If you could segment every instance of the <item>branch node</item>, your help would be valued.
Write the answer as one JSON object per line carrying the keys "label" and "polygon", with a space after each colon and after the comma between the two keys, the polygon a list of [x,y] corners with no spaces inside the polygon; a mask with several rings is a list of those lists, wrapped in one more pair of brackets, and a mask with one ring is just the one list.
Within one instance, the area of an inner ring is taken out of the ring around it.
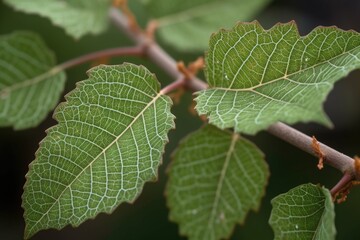
{"label": "branch node", "polygon": [[333,198],[333,201],[337,201],[335,202],[340,203],[345,202],[352,186],[357,185],[356,181],[352,181],[354,180],[354,175],[348,172],[345,172],[343,176],[339,181],[330,191],[331,194]]}
{"label": "branch node", "polygon": [[184,75],[186,79],[190,79],[192,75],[191,73],[185,65],[183,61],[179,61],[178,63],[177,61],[177,67],[178,71]]}
{"label": "branch node", "polygon": [[350,189],[354,186],[360,185],[360,180],[359,182],[360,176],[360,158],[356,156],[354,158],[354,170],[353,174],[347,173],[346,173],[336,186],[331,190],[332,196],[333,194],[334,202],[336,199],[337,203],[340,203],[346,201],[347,197],[350,192]]}
{"label": "branch node", "polygon": [[204,61],[203,57],[199,57],[193,62],[192,62],[186,67],[183,61],[179,61],[177,64],[177,68],[179,72],[183,74],[185,76],[186,80],[189,80],[193,78],[198,72],[198,71],[203,69],[205,64],[204,65]]}
{"label": "branch node", "polygon": [[314,135],[312,138],[312,148],[314,152],[319,159],[318,165],[317,166],[319,170],[323,169],[324,165],[324,161],[325,157],[324,153],[321,151],[319,142],[317,140]]}
{"label": "branch node", "polygon": [[351,181],[342,189],[337,193],[334,195],[334,199],[338,204],[342,203],[346,201],[347,197],[349,194],[352,187],[355,186],[360,185],[360,181]]}

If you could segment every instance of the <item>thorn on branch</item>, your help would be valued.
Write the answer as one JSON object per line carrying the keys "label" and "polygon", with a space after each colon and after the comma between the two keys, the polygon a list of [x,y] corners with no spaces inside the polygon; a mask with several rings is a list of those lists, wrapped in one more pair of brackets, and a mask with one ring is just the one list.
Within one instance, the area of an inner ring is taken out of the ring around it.
{"label": "thorn on branch", "polygon": [[323,169],[324,165],[324,161],[325,157],[324,153],[321,151],[319,142],[317,140],[314,135],[312,138],[312,148],[315,154],[318,156],[319,160],[318,164],[317,166],[319,170]]}

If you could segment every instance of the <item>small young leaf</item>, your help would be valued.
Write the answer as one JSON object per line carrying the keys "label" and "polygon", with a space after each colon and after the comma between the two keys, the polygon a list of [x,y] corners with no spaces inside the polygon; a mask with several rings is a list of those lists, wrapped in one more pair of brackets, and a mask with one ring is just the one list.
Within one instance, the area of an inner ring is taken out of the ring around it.
{"label": "small young leaf", "polygon": [[221,128],[234,127],[235,131],[253,134],[278,121],[282,121],[290,124],[302,121],[315,121],[331,127],[331,123],[322,108],[322,104],[335,82],[353,70],[360,67],[360,34],[353,31],[344,31],[334,27],[318,27],[305,37],[300,37],[294,23],[278,24],[269,30],[265,30],[256,22],[239,24],[229,31],[222,30],[211,37],[209,51],[206,57],[206,76],[210,88],[198,93],[196,110],[201,114],[206,114],[209,118],[210,122]]}
{"label": "small young leaf", "polygon": [[22,0],[5,0],[3,1],[18,10],[28,13],[40,14],[38,15],[49,18],[53,24],[63,28],[66,32],[68,34],[77,39],[88,33],[97,34],[101,33],[107,28],[108,22],[107,13],[112,0],[100,0],[96,1],[82,0],[65,0],[61,1],[57,0],[38,0],[34,1]]}
{"label": "small young leaf", "polygon": [[142,1],[145,6],[147,11],[155,18],[158,24],[157,31],[159,35],[166,43],[184,51],[202,51],[206,49],[210,35],[221,27],[227,26],[229,27],[239,20],[244,21],[248,20],[261,10],[270,1],[268,0],[207,0],[151,0],[149,1]]}
{"label": "small young leaf", "polygon": [[192,239],[214,240],[229,237],[236,224],[244,222],[246,216],[250,209],[257,209],[260,204],[260,200],[263,195],[269,174],[267,165],[263,158],[263,155],[257,147],[237,134],[221,130],[211,125],[207,125],[189,136],[181,143],[174,155],[174,159],[169,172],[169,179],[166,191],[168,205],[170,209],[170,219],[179,223],[180,232]]}
{"label": "small young leaf", "polygon": [[297,187],[284,194],[278,196],[272,200],[273,208],[269,222],[275,233],[275,239],[303,239],[326,240],[335,239],[336,230],[335,227],[335,218],[334,207],[330,193],[328,190],[322,187],[311,184],[305,184]]}
{"label": "small young leaf", "polygon": [[76,226],[102,212],[111,213],[121,202],[133,202],[140,193],[145,182],[157,178],[157,170],[161,160],[169,129],[174,127],[174,116],[169,112],[172,103],[170,98],[159,93],[160,87],[155,77],[147,69],[130,64],[125,64],[118,66],[100,66],[89,71],[89,79],[79,83],[77,88],[65,97],[67,102],[60,104],[57,108],[54,115],[59,124],[48,130],[46,138],[41,142],[35,161],[31,164],[24,189],[23,200],[24,215],[26,223],[25,235],[27,239],[40,230],[50,228],[60,229],[69,224]]}
{"label": "small young leaf", "polygon": [[12,126],[16,129],[22,129],[37,126],[56,105],[64,88],[65,80],[65,73],[61,71],[55,71],[54,67],[55,63],[55,58],[53,54],[38,35],[30,32],[16,32],[11,34],[0,36],[0,126]]}

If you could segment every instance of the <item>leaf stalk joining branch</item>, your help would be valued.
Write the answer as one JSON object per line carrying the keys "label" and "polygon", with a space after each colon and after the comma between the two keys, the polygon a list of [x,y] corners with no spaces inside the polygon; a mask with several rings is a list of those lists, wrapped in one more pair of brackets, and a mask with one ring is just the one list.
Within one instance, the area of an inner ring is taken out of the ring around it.
{"label": "leaf stalk joining branch", "polygon": [[[187,76],[187,78],[180,72],[176,61],[155,42],[145,34],[133,31],[129,24],[129,20],[115,8],[111,8],[109,12],[109,17],[117,27],[136,43],[140,45],[144,43],[149,43],[146,47],[146,56],[150,59],[166,72],[170,76],[178,80],[170,87],[164,88],[161,92],[166,93],[178,86],[185,84],[187,88],[193,91],[199,91],[208,88],[207,84],[195,76]],[[285,141],[310,154],[316,157],[319,155],[314,150],[312,144],[314,139],[285,124],[279,122],[271,125],[267,130],[271,134]],[[354,159],[351,158],[319,142],[317,142],[321,148],[323,155],[324,162],[339,170],[345,174],[347,182],[358,178],[355,170]],[[184,81],[186,79],[189,81]]]}

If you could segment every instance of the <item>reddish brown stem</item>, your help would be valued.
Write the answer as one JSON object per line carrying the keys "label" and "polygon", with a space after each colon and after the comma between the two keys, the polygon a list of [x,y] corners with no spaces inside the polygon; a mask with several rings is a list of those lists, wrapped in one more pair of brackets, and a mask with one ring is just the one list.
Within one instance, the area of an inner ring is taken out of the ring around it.
{"label": "reddish brown stem", "polygon": [[343,189],[348,186],[351,181],[354,180],[354,176],[346,172],[336,185],[332,188],[330,192],[333,197],[334,197]]}
{"label": "reddish brown stem", "polygon": [[160,93],[164,95],[170,93],[170,92],[186,85],[186,78],[182,76],[182,77],[179,78],[175,81],[163,88],[160,92]]}
{"label": "reddish brown stem", "polygon": [[0,97],[4,97],[8,96],[10,92],[20,88],[32,85],[46,80],[50,76],[52,76],[64,70],[84,63],[90,61],[104,57],[125,56],[143,56],[144,52],[144,48],[140,46],[134,47],[128,47],[108,49],[95,52],[78,57],[65,62],[56,66],[52,68],[48,71],[38,76],[26,81],[17,83],[7,87],[1,89],[0,93]]}
{"label": "reddish brown stem", "polygon": [[95,52],[78,57],[65,62],[56,67],[62,70],[66,69],[94,60],[105,57],[126,56],[143,56],[144,54],[144,48],[140,46],[137,46],[133,47],[127,47],[108,49]]}

